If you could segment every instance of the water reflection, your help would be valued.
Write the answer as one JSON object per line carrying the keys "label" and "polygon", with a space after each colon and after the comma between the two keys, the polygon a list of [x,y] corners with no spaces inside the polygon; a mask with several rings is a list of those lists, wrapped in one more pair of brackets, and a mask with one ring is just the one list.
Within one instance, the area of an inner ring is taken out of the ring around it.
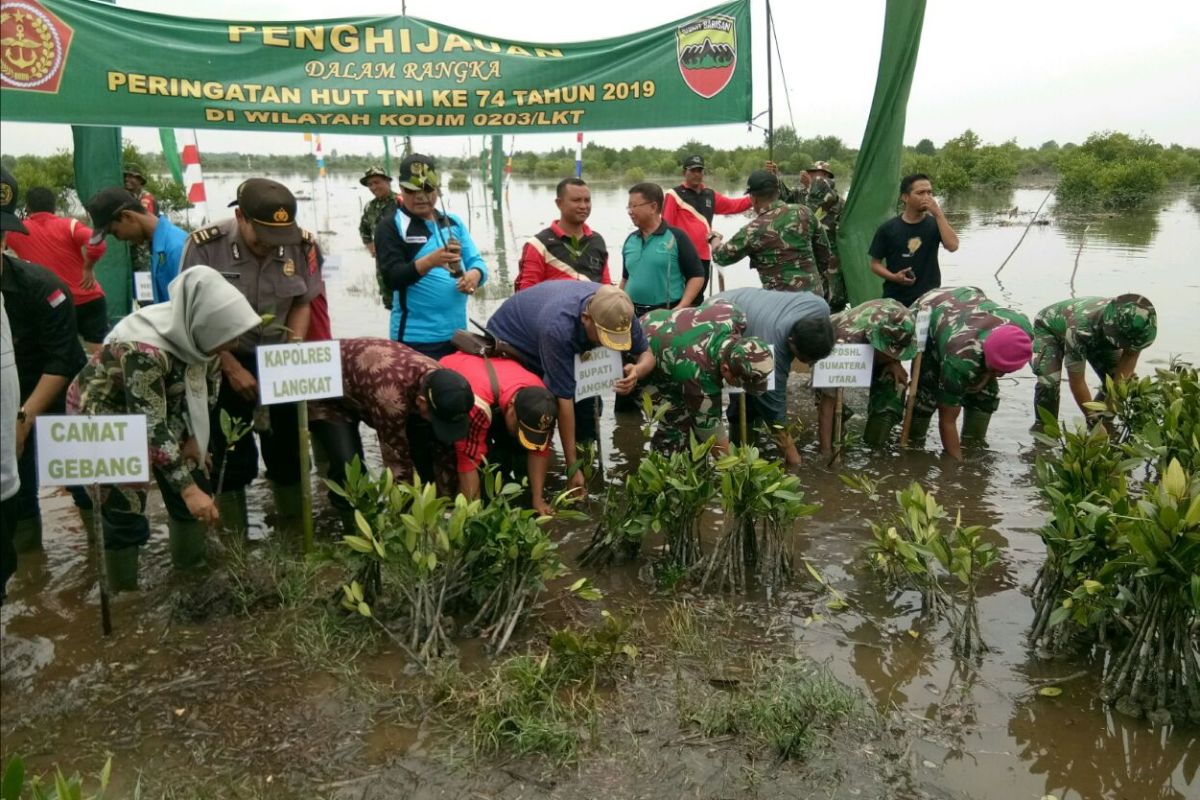
{"label": "water reflection", "polygon": [[1100,241],[1117,248],[1130,251],[1143,251],[1151,248],[1159,231],[1159,214],[1157,208],[1149,211],[1124,214],[1118,213],[1068,214],[1057,217],[1056,222],[1072,252],[1077,252],[1081,244],[1086,248],[1089,241]]}
{"label": "water reflection", "polygon": [[[1007,731],[1021,748],[1021,759],[1032,774],[1045,776],[1045,792],[1066,800],[1072,798],[1127,797],[1142,800],[1183,800],[1196,797],[1185,787],[1194,787],[1200,762],[1200,741],[1195,732],[1177,729],[1171,733],[1113,713],[1101,717],[1035,694],[1016,704]],[[1168,738],[1173,739],[1173,747],[1163,747]],[[1183,786],[1176,784],[1176,776],[1182,776]]]}

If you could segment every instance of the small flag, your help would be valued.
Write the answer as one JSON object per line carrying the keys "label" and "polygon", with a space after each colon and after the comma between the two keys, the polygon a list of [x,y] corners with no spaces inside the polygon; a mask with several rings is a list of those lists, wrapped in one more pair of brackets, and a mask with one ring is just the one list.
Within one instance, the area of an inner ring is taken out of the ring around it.
{"label": "small flag", "polygon": [[52,308],[56,308],[66,300],[66,294],[60,289],[56,289],[47,297],[47,301]]}

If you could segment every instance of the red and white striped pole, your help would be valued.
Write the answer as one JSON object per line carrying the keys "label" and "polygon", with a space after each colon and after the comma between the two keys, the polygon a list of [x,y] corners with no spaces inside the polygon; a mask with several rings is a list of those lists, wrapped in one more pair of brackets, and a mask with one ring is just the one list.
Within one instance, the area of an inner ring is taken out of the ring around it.
{"label": "red and white striped pole", "polygon": [[584,135],[582,131],[577,133],[577,140],[575,165],[576,177],[581,179],[582,173],[583,163],[582,159],[583,155],[583,141]]}
{"label": "red and white striped pole", "polygon": [[200,226],[205,225],[209,220],[206,193],[203,177],[200,155],[195,130],[192,134],[192,143],[184,146],[181,156],[184,169],[184,182],[187,189],[187,199],[197,210],[200,215]]}

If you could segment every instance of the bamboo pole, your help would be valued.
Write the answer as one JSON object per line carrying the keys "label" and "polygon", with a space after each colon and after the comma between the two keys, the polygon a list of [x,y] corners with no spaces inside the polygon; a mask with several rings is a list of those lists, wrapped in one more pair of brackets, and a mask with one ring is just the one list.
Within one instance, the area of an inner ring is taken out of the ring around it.
{"label": "bamboo pole", "polygon": [[913,415],[915,410],[915,403],[923,355],[923,349],[915,357],[912,363],[910,379],[905,407],[905,411],[900,440],[900,447],[907,447]]}
{"label": "bamboo pole", "polygon": [[312,509],[313,500],[312,491],[310,453],[310,436],[308,426],[308,408],[306,400],[300,400],[297,410],[299,445],[301,505],[301,525],[303,553],[312,553],[314,542],[313,518]]}
{"label": "bamboo pole", "polygon": [[101,623],[103,635],[108,636],[112,634],[112,627],[107,568],[105,559],[99,484],[92,484],[89,488],[88,493],[92,500],[92,520],[88,532],[89,548],[96,557],[100,596]]}
{"label": "bamboo pole", "polygon": [[1038,217],[1042,209],[1054,190],[1052,188],[1047,194],[1026,227],[1022,235],[1008,256],[995,272],[993,277],[997,277],[1001,271],[1006,265],[1024,240],[1030,229]]}
{"label": "bamboo pole", "polygon": [[744,390],[739,396],[739,426],[741,446],[745,447],[749,444],[748,439],[747,404],[747,395]]}
{"label": "bamboo pole", "polygon": [[840,463],[843,446],[843,423],[844,389],[839,387],[836,391],[833,440],[834,454],[830,463],[832,465],[836,465]]}
{"label": "bamboo pole", "polygon": [[598,395],[593,398],[593,409],[595,425],[596,438],[597,468],[602,484],[606,481],[604,469],[604,457],[602,441],[603,437],[601,431],[601,401]]}

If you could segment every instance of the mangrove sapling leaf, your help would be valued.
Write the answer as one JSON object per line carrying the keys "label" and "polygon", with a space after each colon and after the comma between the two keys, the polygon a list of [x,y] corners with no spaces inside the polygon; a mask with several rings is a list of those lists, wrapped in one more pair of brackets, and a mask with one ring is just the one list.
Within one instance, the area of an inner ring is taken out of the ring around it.
{"label": "mangrove sapling leaf", "polygon": [[0,780],[0,800],[20,800],[20,794],[24,784],[24,766],[23,759],[18,756],[11,756],[6,764],[2,780]]}
{"label": "mangrove sapling leaf", "polygon": [[792,573],[791,543],[797,521],[802,517],[812,515],[820,507],[805,503],[798,478],[787,473],[782,463],[761,458],[758,449],[752,446],[732,446],[728,456],[718,460],[716,467],[720,475],[721,505],[724,515],[724,529],[713,550],[697,568],[702,590],[709,586],[740,592],[747,590],[747,576],[755,577],[767,590],[769,597]]}

